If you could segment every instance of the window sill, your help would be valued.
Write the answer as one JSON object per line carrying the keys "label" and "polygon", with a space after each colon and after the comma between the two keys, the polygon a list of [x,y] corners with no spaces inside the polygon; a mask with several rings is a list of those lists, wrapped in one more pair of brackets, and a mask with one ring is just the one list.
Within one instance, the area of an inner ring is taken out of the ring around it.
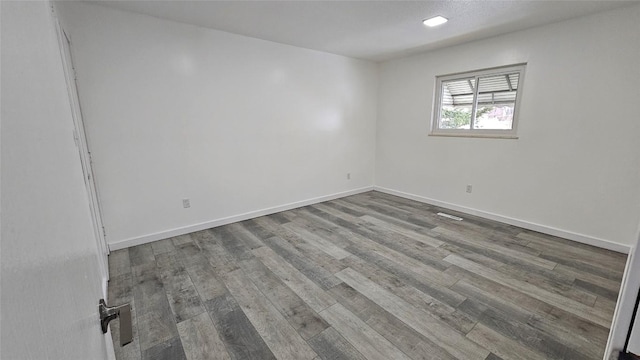
{"label": "window sill", "polygon": [[508,139],[516,139],[520,138],[516,135],[498,134],[481,134],[461,133],[457,134],[451,133],[429,133],[428,136],[449,137],[453,137],[476,138],[485,138]]}

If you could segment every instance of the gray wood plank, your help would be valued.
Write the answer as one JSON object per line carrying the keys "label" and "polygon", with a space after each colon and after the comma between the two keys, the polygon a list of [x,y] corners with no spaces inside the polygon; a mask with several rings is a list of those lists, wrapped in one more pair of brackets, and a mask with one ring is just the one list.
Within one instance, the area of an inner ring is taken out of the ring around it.
{"label": "gray wood plank", "polygon": [[388,224],[392,224],[394,229],[399,229],[395,232],[402,232],[402,230],[406,230],[410,231],[409,234],[417,233],[422,235],[424,230],[432,228],[432,226],[425,228],[424,226],[418,225],[402,220],[397,217],[389,216],[373,211],[369,208],[345,201],[344,199],[339,199],[315,205],[320,209],[340,217],[341,216],[349,215],[354,216],[350,219],[357,218],[362,218],[366,216]]}
{"label": "gray wood plank", "polygon": [[[319,235],[330,241],[341,248],[345,248],[348,244],[340,234],[336,232],[341,227],[324,219],[319,218],[312,213],[308,208],[303,208],[299,209],[295,209],[296,217],[293,221],[297,224],[303,226],[310,231]],[[362,223],[357,218],[354,223]],[[320,203],[315,205],[321,205]]]}
{"label": "gray wood plank", "polygon": [[401,280],[383,270],[370,265],[363,261],[355,257],[350,257],[344,261],[351,268],[362,274],[365,274],[368,279],[392,293],[400,297],[412,305],[421,310],[429,312],[462,333],[467,333],[476,323],[463,313],[457,312],[455,308],[436,299],[429,295],[411,286],[404,285]]}
{"label": "gray wood plank", "polygon": [[187,360],[179,337],[175,337],[157,344],[150,348],[142,351],[142,360]]}
{"label": "gray wood plank", "polygon": [[[603,333],[608,334],[608,330],[598,325],[592,324],[577,317],[573,316],[561,320],[555,315],[538,316],[534,316],[528,321],[527,325],[535,329],[540,333],[559,342],[578,353],[588,354],[592,359],[603,358],[606,342],[595,341],[591,339],[595,334],[588,334],[585,338],[584,334],[591,330],[597,331]],[[581,323],[575,328],[578,330],[570,330],[562,326],[563,321],[570,321],[575,320],[575,324]],[[579,330],[579,325],[584,325],[584,330]],[[607,336],[602,334],[599,336]]]}
{"label": "gray wood plank", "polygon": [[336,199],[322,203],[325,205],[332,207],[337,210],[348,214],[355,217],[359,217],[363,216],[369,212],[367,209],[363,209],[357,206],[353,207],[348,203],[343,202],[341,199]]}
{"label": "gray wood plank", "polygon": [[[489,242],[482,242],[482,246],[484,248],[503,255],[507,255],[511,257],[530,264],[551,270],[553,270],[557,263],[553,261],[547,260],[534,255],[514,250]],[[452,231],[443,227],[435,227],[433,231],[444,235],[451,239],[455,239],[458,243],[470,245],[476,245],[454,231]]]}
{"label": "gray wood plank", "polygon": [[[424,262],[408,256],[403,253],[385,247],[373,241],[368,240],[365,238],[361,238],[359,242],[360,247],[372,252],[389,260],[403,266],[418,275],[429,279],[433,282],[446,287],[450,286],[456,282],[456,279],[449,276],[441,271],[447,268],[435,268]],[[353,247],[348,247],[347,250],[351,251]]]}
{"label": "gray wood plank", "polygon": [[608,279],[597,275],[587,273],[570,267],[559,263],[553,271],[564,276],[569,276],[597,286],[608,290],[614,292],[618,292],[620,288],[621,281],[617,280]]}
{"label": "gray wood plank", "polygon": [[622,273],[618,270],[597,266],[590,262],[589,259],[577,259],[564,257],[564,254],[560,254],[556,253],[552,254],[542,253],[540,257],[554,262],[568,266],[577,270],[582,271],[612,280],[619,281],[622,279]]}
{"label": "gray wood plank", "polygon": [[267,216],[280,224],[285,224],[291,221],[280,213],[275,213]]}
{"label": "gray wood plank", "polygon": [[[532,312],[523,307],[528,303],[511,302],[489,291],[484,291],[462,279],[453,288],[468,296],[472,301],[477,301],[489,307],[511,321],[516,321],[534,329],[528,329],[529,333],[539,338],[559,339],[570,348],[590,354],[600,353],[605,346],[584,340],[583,334],[592,332],[606,338],[606,333],[601,335],[602,331],[608,332],[604,328],[581,319],[574,315],[553,307],[550,311],[557,315],[551,316],[541,309],[536,309]],[[566,331],[561,324],[567,324],[571,321],[576,328],[572,331]],[[477,318],[482,320],[481,316]]]}
{"label": "gray wood plank", "polygon": [[303,339],[308,339],[316,335],[321,332],[329,326],[324,320],[274,274],[259,261],[256,259],[248,261],[243,261],[240,265],[243,270],[250,278],[256,286],[264,295],[278,310],[295,330],[301,335]]}
{"label": "gray wood plank", "polygon": [[475,328],[470,331],[466,336],[471,340],[482,346],[501,358],[507,360],[544,360],[546,359],[544,355],[538,352],[536,352],[501,334],[482,324],[478,324]]}
{"label": "gray wood plank", "polygon": [[129,257],[129,253],[128,249],[119,249],[121,250],[111,251],[108,256],[108,260],[109,270],[110,277],[116,277],[120,275],[127,274],[131,274],[131,266]]}
{"label": "gray wood plank", "polygon": [[137,308],[136,316],[139,328],[138,333],[140,336],[140,348],[144,356],[145,351],[155,346],[170,340],[178,336],[175,320],[167,298],[159,275],[154,262],[135,267],[133,272],[135,286],[133,290],[134,297]]}
{"label": "gray wood plank", "polygon": [[573,359],[577,360],[592,359],[597,359],[597,356],[588,353],[589,350],[572,348],[562,342],[557,338],[539,331],[526,324],[511,318],[499,310],[489,307],[483,314],[480,323],[503,335],[508,337],[529,348],[542,354],[548,359]]}
{"label": "gray wood plank", "polygon": [[499,356],[494,354],[495,353],[490,353],[485,360],[505,360]]}
{"label": "gray wood plank", "polygon": [[220,297],[226,294],[227,290],[223,282],[219,279],[217,274],[213,267],[207,262],[200,262],[186,267],[187,272],[196,288],[200,298],[208,311],[212,311],[212,305],[211,301]]}
{"label": "gray wood plank", "polygon": [[[203,255],[202,250],[200,246],[194,242],[190,242],[175,246],[175,252],[180,259],[180,260],[185,267],[190,266],[199,262],[203,262],[207,259]],[[193,236],[195,237],[197,233],[194,233]]]}
{"label": "gray wood plank", "polygon": [[[334,273],[344,269],[340,261],[330,256],[316,247],[309,244],[303,240],[300,236],[284,227],[267,218],[261,218],[255,222],[257,222],[272,234],[269,238],[276,236],[286,241],[297,251],[301,254],[305,254],[307,258],[313,261],[317,265],[323,268],[333,274]],[[332,230],[325,229],[327,232]]]}
{"label": "gray wood plank", "polygon": [[[379,219],[369,215],[365,215],[360,218],[378,227],[383,227],[395,232],[402,234],[410,238],[423,243],[435,249],[445,243],[444,242],[435,238],[429,236],[416,231],[411,229],[407,229],[397,225],[391,222]],[[436,250],[427,248],[427,251],[431,251]]]}
{"label": "gray wood plank", "polygon": [[227,351],[233,360],[244,360],[248,359],[263,360],[275,360],[276,358],[235,300],[228,292],[226,292],[209,301],[209,314]]}
{"label": "gray wood plank", "polygon": [[[238,269],[238,258],[235,256],[224,247],[221,240],[211,232],[207,231],[193,240],[198,245],[202,252],[202,256],[206,258],[212,267],[219,276]],[[251,258],[251,256],[242,251],[242,258],[247,259]]]}
{"label": "gray wood plank", "polygon": [[441,320],[426,312],[417,309],[401,298],[385,290],[365,277],[350,268],[347,268],[336,275],[349,285],[370,299],[417,331],[421,334],[438,344],[449,353],[461,359],[483,359],[490,353],[487,350],[468,340],[460,333],[454,330]]}
{"label": "gray wood plank", "polygon": [[444,303],[454,307],[464,301],[465,297],[440,284],[433,282],[430,278],[422,276],[402,264],[390,260],[373,251],[363,249],[363,246],[355,247],[359,244],[355,244],[347,249],[359,258],[377,267],[386,271],[400,279],[403,282],[423,292]]}
{"label": "gray wood plank", "polygon": [[[438,217],[442,219],[435,219],[438,227],[450,230],[464,236],[469,239],[492,243],[521,252],[536,255],[540,252],[526,246],[530,241],[521,239],[516,236],[522,229],[503,231],[501,229],[489,226],[492,222],[485,219],[474,223],[473,218],[469,218],[469,216],[464,214],[457,214],[463,218],[463,221],[457,221],[444,218],[436,215],[439,211],[450,214],[455,215],[455,213],[447,209],[439,209],[428,213],[427,218]],[[431,229],[424,232],[428,234],[433,233]]]}
{"label": "gray wood plank", "polygon": [[618,291],[605,288],[606,287],[599,286],[587,281],[580,279],[576,279],[574,282],[574,286],[589,292],[593,294],[615,302],[618,297]]}
{"label": "gray wood plank", "polygon": [[247,260],[253,258],[250,248],[243,243],[243,239],[236,234],[231,226],[232,225],[226,225],[210,229],[211,234],[213,234],[215,239],[238,261]]}
{"label": "gray wood plank", "polygon": [[415,360],[421,359],[426,360],[438,359],[447,360],[452,360],[457,359],[429,339],[425,337],[394,316],[380,308],[380,311],[374,311],[365,322],[370,326],[411,358]]}
{"label": "gray wood plank", "polygon": [[[499,298],[501,301],[516,305],[534,314],[544,315],[552,310],[554,306],[507,286],[501,284],[469,271],[455,266],[453,266],[446,271],[462,279],[451,288],[462,294],[466,292],[458,286],[466,282],[462,280],[469,280],[465,283],[471,284],[474,287],[481,290],[485,294],[490,294]],[[483,298],[477,297],[473,300],[479,300]],[[468,297],[467,299],[472,299]]]}
{"label": "gray wood plank", "polygon": [[352,196],[354,197],[343,198],[344,201],[359,205],[368,208],[370,213],[373,212],[384,215],[388,217],[394,218],[420,226],[424,228],[430,228],[435,227],[433,223],[428,221],[424,217],[420,218],[415,217],[413,212],[405,210],[399,207],[390,206],[380,202],[374,201],[358,196]]}
{"label": "gray wood plank", "polygon": [[[476,236],[482,234],[486,236],[514,236],[521,232],[521,229],[514,226],[489,220],[479,217],[444,208],[416,202],[408,203],[408,205],[397,202],[406,200],[398,197],[387,197],[383,194],[376,193],[376,194],[369,196],[377,201],[381,196],[385,198],[380,203],[375,205],[380,207],[387,203],[387,210],[392,212],[396,209],[403,209],[413,214],[413,218],[418,218],[429,223],[435,224],[439,226],[443,224],[451,224],[457,227],[462,231],[469,231],[475,233]],[[444,212],[456,216],[462,217],[466,221],[460,222],[438,217],[437,212]]]}
{"label": "gray wood plank", "polygon": [[116,276],[112,275],[108,283],[108,293],[109,305],[113,304],[118,305],[133,301],[133,276],[130,272]]}
{"label": "gray wood plank", "polygon": [[172,311],[177,322],[183,321],[205,312],[204,306],[202,304],[198,293],[189,275],[175,253],[161,253],[156,256],[157,268]]}
{"label": "gray wood plank", "polygon": [[151,244],[142,244],[144,245],[133,246],[135,247],[128,248],[131,267],[142,265],[154,262],[155,260]]}
{"label": "gray wood plank", "polygon": [[608,327],[611,321],[604,312],[598,310],[557,294],[549,292],[527,283],[512,278],[498,271],[493,270],[468,260],[455,255],[451,255],[444,259],[453,264],[485,277],[499,283],[522,292],[535,298],[572,313],[583,318],[603,326]]}
{"label": "gray wood plank", "polygon": [[[518,303],[516,299],[506,299],[498,292],[494,292],[463,279],[454,285],[452,289],[467,297],[467,302],[476,303],[480,303],[486,306],[483,311],[488,307],[492,307],[498,309],[512,319],[525,323],[532,318],[534,314],[545,315],[547,310],[552,307],[535,308],[530,310],[525,306],[530,304],[528,302]],[[493,285],[490,289],[496,289]],[[478,315],[477,319],[481,318]]]}
{"label": "gray wood plank", "polygon": [[172,244],[173,242],[174,247],[190,243],[191,241],[192,243],[191,235],[189,234],[183,234],[185,235],[181,235],[171,238]]}
{"label": "gray wood plank", "polygon": [[333,274],[333,273],[318,265],[311,259],[297,250],[290,243],[277,236],[265,240],[265,242],[272,251],[276,253],[308,278],[319,286],[324,289],[328,289],[341,282]]}
{"label": "gray wood plank", "polygon": [[265,245],[260,239],[246,228],[243,223],[234,223],[229,225],[228,224],[229,229],[236,239],[238,239],[250,250],[263,246]]}
{"label": "gray wood plank", "polygon": [[[332,214],[318,209],[322,206],[319,205],[310,207],[310,212],[317,217],[330,221],[354,233],[358,236],[358,245],[365,245],[370,249],[387,258],[393,261],[403,264],[419,275],[426,277],[445,286],[450,286],[456,281],[441,272],[448,266],[438,260],[428,259],[428,256],[416,256],[421,251],[406,247],[403,242],[409,238],[398,240],[403,236],[380,228],[373,231],[362,227],[364,220],[357,220],[347,221]],[[352,253],[351,246],[345,249]]]}
{"label": "gray wood plank", "polygon": [[567,240],[538,233],[528,232],[521,232],[517,237],[529,240],[528,247],[536,249],[542,253],[550,254],[551,255],[560,253],[564,257],[581,261],[588,260],[589,263],[605,269],[612,269],[621,274],[624,270],[626,259],[626,255],[615,252],[596,248],[582,244],[572,242],[567,244]]}
{"label": "gray wood plank", "polygon": [[[381,212],[379,207],[378,209],[348,201],[344,198],[328,203],[323,203],[323,205],[332,207],[343,212],[349,213],[348,209],[362,212],[362,214],[357,217],[369,216],[405,229],[411,230],[422,234],[425,230],[430,229],[436,226],[434,222],[426,220],[426,217],[417,218],[413,215],[408,215],[404,214],[399,216],[395,213],[385,210]],[[378,198],[374,200],[376,204],[381,205],[386,204]],[[391,205],[394,208],[403,211],[405,211],[397,206]]]}
{"label": "gray wood plank", "polygon": [[336,301],[315,283],[306,277],[290,264],[268,247],[263,247],[253,250],[253,252],[267,268],[268,268],[277,276],[292,290],[310,306],[314,311],[318,312],[336,303]]}
{"label": "gray wood plank", "polygon": [[592,350],[596,353],[604,350],[609,332],[608,328],[592,323],[566,311],[558,308],[554,308],[544,316],[539,318],[540,325],[532,321],[529,322],[532,326],[546,331],[550,333],[559,333],[568,334],[581,339],[581,342],[589,343],[599,345],[600,350]]}
{"label": "gray wood plank", "polygon": [[366,360],[366,358],[360,353],[331,326],[307,341],[315,352],[319,354],[319,358],[325,360]]}
{"label": "gray wood plank", "polygon": [[351,255],[350,253],[341,248],[330,241],[325,239],[324,238],[313,233],[304,227],[297,224],[291,222],[283,225],[285,227],[297,234],[305,241],[338,260],[343,259]]}
{"label": "gray wood plank", "polygon": [[173,244],[172,239],[166,239],[157,241],[151,243],[152,250],[154,255],[158,255],[163,253],[172,252],[176,249],[175,248]]}
{"label": "gray wood plank", "polygon": [[333,209],[323,204],[317,204],[310,208],[310,213],[314,216],[330,221],[335,221],[336,224],[360,236],[388,249],[391,249],[404,256],[422,262],[423,265],[428,266],[440,271],[445,269],[450,265],[440,260],[447,254],[442,254],[440,250],[403,234],[404,233],[394,231],[383,226],[379,226],[366,221],[365,217],[359,218],[354,218],[347,215],[338,213]]}
{"label": "gray wood plank", "polygon": [[391,359],[398,360],[407,360],[411,359],[398,349],[386,339],[372,329],[365,323],[341,305],[336,304],[320,312],[320,315],[362,354],[369,360],[387,360]]}
{"label": "gray wood plank", "polygon": [[270,219],[267,217],[260,217],[262,218],[253,219],[242,222],[242,225],[259,239],[266,239],[274,236],[278,234],[276,234],[271,232],[270,229],[266,228],[256,221],[258,219]]}
{"label": "gray wood plank", "polygon": [[443,247],[451,250],[451,252],[462,257],[497,271],[508,274],[515,279],[532,284],[548,291],[555,293],[582,303],[586,305],[593,306],[596,300],[596,295],[574,286],[574,278],[562,275],[550,270],[525,263],[520,263],[500,254],[496,255],[488,255],[493,257],[489,258],[477,252],[458,248],[454,245],[445,244]]}
{"label": "gray wood plank", "polygon": [[311,360],[318,355],[315,353],[275,307],[267,300],[242,270],[236,270],[227,275],[225,282],[230,292],[235,298],[249,320],[276,357],[283,360],[302,360],[307,359]]}
{"label": "gray wood plank", "polygon": [[375,303],[363,295],[358,292],[350,286],[344,283],[342,283],[329,290],[330,294],[342,305],[348,310],[362,320],[366,322],[375,312],[379,311],[384,312],[385,310]]}
{"label": "gray wood plank", "polygon": [[598,297],[594,306],[594,308],[604,312],[604,313],[608,315],[612,320],[616,305],[616,301],[611,301],[601,297]]}
{"label": "gray wood plank", "polygon": [[231,359],[208,313],[204,313],[177,324],[178,331],[187,360],[224,360]]}

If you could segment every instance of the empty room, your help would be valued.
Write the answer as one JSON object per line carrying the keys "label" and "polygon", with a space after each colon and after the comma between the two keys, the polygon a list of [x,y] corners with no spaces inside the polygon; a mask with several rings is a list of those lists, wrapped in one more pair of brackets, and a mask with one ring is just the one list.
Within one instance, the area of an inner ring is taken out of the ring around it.
{"label": "empty room", "polygon": [[301,360],[480,359],[639,359],[640,347],[639,287],[640,161],[640,1],[369,1],[1,1],[0,254],[0,359],[19,359],[284,359]]}

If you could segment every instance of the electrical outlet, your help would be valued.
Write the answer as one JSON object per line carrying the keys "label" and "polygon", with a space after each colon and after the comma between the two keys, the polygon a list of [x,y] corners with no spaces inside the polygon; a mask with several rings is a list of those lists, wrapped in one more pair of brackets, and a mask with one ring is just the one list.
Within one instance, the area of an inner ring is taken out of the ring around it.
{"label": "electrical outlet", "polygon": [[188,199],[184,199],[182,200],[183,206],[183,208],[190,208],[190,200]]}
{"label": "electrical outlet", "polygon": [[471,186],[470,184],[466,186],[466,192],[468,193],[472,193],[472,184]]}
{"label": "electrical outlet", "polygon": [[347,173],[347,179],[350,180],[351,178],[351,174],[349,173]]}

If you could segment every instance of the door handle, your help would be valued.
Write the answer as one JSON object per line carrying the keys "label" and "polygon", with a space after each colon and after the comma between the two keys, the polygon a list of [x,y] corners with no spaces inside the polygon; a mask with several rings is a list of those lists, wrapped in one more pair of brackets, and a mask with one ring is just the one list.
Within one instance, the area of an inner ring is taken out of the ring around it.
{"label": "door handle", "polygon": [[109,322],[119,317],[120,321],[119,327],[120,331],[120,341],[121,347],[131,342],[132,342],[132,330],[131,309],[130,304],[126,304],[113,307],[108,307],[104,299],[100,299],[98,309],[99,307],[100,322],[103,333],[107,332]]}

